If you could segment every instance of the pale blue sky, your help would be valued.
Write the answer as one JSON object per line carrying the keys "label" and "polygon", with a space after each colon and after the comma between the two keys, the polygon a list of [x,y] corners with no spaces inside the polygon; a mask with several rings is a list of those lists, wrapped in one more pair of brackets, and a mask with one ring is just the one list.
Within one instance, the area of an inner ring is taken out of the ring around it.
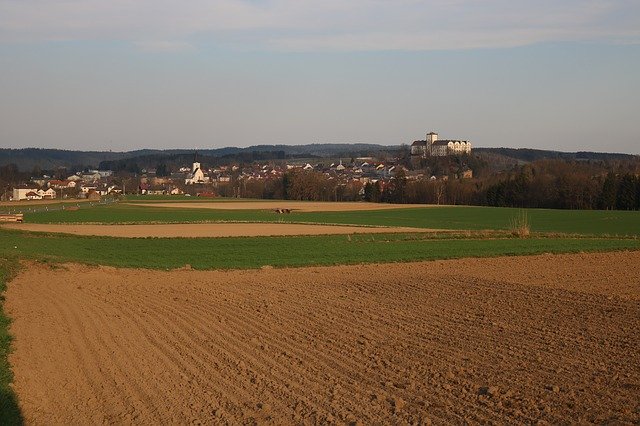
{"label": "pale blue sky", "polygon": [[357,142],[388,144],[411,143],[433,129],[445,138],[469,139],[477,146],[527,147],[568,151],[586,150],[640,153],[637,121],[640,100],[640,1],[539,1],[465,0],[424,2],[413,0],[293,1],[203,1],[0,0],[0,147],[48,147],[70,149],[202,148],[282,143],[287,144]]}

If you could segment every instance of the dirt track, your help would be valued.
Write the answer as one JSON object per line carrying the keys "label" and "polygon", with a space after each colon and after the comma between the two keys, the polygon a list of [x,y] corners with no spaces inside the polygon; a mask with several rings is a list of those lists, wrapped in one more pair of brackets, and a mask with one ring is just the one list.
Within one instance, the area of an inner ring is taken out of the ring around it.
{"label": "dirt track", "polygon": [[224,223],[202,224],[162,224],[140,225],[103,225],[81,224],[24,224],[3,224],[1,227],[28,231],[62,233],[82,235],[124,237],[128,238],[155,237],[171,238],[180,237],[187,238],[210,237],[272,236],[316,235],[374,233],[431,232],[437,231],[448,232],[452,231],[435,230],[420,228],[396,227],[369,227],[293,224],[263,223]]}
{"label": "dirt track", "polygon": [[58,269],[33,264],[9,284],[6,303],[16,338],[10,360],[15,370],[15,385],[27,422],[40,424],[139,423],[252,423],[349,422],[360,420],[366,424],[415,422],[458,423],[469,422],[532,423],[540,419],[553,423],[640,422],[640,252],[523,257],[380,265],[248,271],[171,271],[121,270],[71,265]]}
{"label": "dirt track", "polygon": [[406,208],[429,207],[440,207],[431,205],[373,203],[365,202],[316,202],[281,200],[276,201],[227,201],[193,202],[177,202],[129,203],[138,206],[180,208],[193,208],[227,210],[260,210],[289,209],[293,211],[308,212],[353,211],[378,210]]}

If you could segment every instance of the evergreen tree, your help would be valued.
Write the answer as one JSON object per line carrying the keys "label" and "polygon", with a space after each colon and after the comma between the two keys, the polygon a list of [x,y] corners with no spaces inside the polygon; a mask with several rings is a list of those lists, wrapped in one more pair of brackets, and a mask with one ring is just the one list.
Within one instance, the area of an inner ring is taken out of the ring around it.
{"label": "evergreen tree", "polygon": [[598,204],[598,208],[605,210],[611,210],[616,208],[617,191],[618,185],[617,178],[614,173],[609,173],[605,179],[599,199]]}
{"label": "evergreen tree", "polygon": [[371,202],[372,200],[373,184],[372,184],[369,182],[367,182],[364,187],[364,198],[363,196],[364,201]]}
{"label": "evergreen tree", "polygon": [[156,166],[156,176],[161,177],[165,177],[170,175],[170,173],[168,169],[166,164],[162,163]]}
{"label": "evergreen tree", "polygon": [[621,210],[631,210],[635,209],[636,205],[636,195],[637,191],[636,186],[636,177],[630,174],[625,174],[621,179],[618,187],[618,191],[616,201],[616,207]]}

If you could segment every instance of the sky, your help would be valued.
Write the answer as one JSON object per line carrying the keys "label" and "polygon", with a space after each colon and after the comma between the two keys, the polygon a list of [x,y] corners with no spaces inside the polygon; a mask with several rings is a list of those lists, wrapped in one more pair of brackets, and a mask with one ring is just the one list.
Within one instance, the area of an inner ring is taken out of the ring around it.
{"label": "sky", "polygon": [[425,138],[426,132],[437,131],[441,138],[470,140],[476,147],[502,147],[640,153],[638,126],[640,106],[640,0],[321,0],[0,0],[0,149],[29,147],[118,151],[145,148],[209,148],[263,144],[362,143],[397,145]]}

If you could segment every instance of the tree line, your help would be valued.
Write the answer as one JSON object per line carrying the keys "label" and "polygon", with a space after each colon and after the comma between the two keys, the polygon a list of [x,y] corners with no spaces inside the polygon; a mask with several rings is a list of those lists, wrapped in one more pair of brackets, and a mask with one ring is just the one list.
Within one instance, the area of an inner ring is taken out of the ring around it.
{"label": "tree line", "polygon": [[481,178],[467,179],[456,179],[453,175],[446,178],[413,180],[408,178],[402,168],[390,181],[381,181],[341,183],[338,179],[316,171],[293,170],[285,173],[283,177],[262,181],[232,182],[226,190],[222,188],[221,195],[255,198],[269,198],[317,201],[352,201],[363,200],[372,202],[493,206],[504,207],[571,209],[640,210],[640,161],[614,162],[590,161],[541,160],[525,165],[515,166],[510,170],[492,174],[486,173]]}
{"label": "tree line", "polygon": [[[318,171],[297,169],[289,170],[282,176],[263,180],[253,179],[240,179],[239,174],[232,176],[231,182],[219,184],[216,190],[220,196],[233,197],[322,201],[361,201],[400,203],[495,206],[502,207],[576,209],[640,210],[640,159],[603,161],[551,159],[541,160],[522,165],[514,165],[505,170],[491,169],[492,162],[481,159],[467,158],[435,159],[421,167],[427,167],[428,171],[421,180],[409,179],[401,167],[392,180],[362,183],[357,181],[343,182],[336,176],[330,176]],[[33,173],[23,172],[14,164],[0,166],[0,196],[6,199],[10,188],[42,172],[34,169]],[[474,170],[474,179],[457,179],[455,170],[468,165]],[[114,177],[114,182],[124,179],[129,167],[137,168],[136,164],[121,163],[122,169]],[[160,175],[170,175],[172,164],[162,163],[156,164]],[[61,178],[70,170],[47,171],[52,177]],[[127,177],[127,189],[136,187],[135,178]]]}

